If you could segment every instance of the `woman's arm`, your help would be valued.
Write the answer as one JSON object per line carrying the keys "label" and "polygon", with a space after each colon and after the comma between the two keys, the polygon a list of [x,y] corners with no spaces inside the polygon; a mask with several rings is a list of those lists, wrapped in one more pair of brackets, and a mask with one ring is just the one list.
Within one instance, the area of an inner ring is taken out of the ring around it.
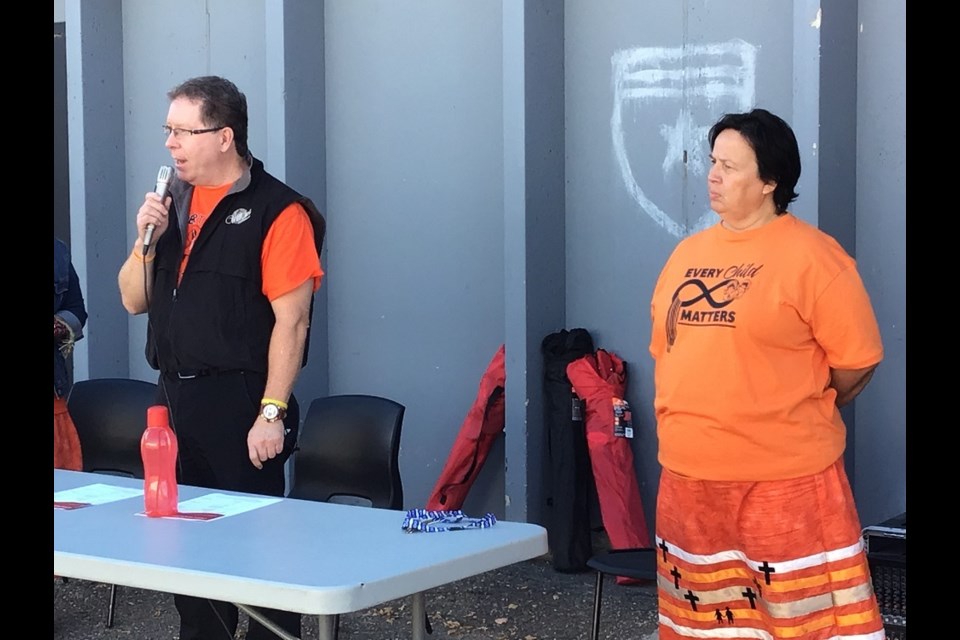
{"label": "woman's arm", "polygon": [[71,262],[69,266],[69,274],[68,287],[64,294],[59,308],[55,311],[54,315],[70,328],[74,342],[83,336],[82,330],[88,317],[77,272]]}
{"label": "woman's arm", "polygon": [[837,391],[836,404],[839,408],[854,400],[867,385],[872,377],[875,370],[878,365],[876,364],[865,368],[851,370],[839,369],[831,369],[831,378],[829,386]]}

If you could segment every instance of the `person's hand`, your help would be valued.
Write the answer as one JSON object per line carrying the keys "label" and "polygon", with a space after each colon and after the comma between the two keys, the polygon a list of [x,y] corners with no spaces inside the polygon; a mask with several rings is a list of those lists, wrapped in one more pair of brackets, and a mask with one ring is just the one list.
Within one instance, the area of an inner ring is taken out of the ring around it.
{"label": "person's hand", "polygon": [[61,342],[69,340],[72,335],[72,331],[67,323],[63,319],[56,315],[53,315],[53,337],[56,342]]}
{"label": "person's hand", "polygon": [[156,225],[152,237],[151,244],[155,245],[156,241],[161,237],[168,227],[168,216],[169,208],[172,198],[168,196],[162,200],[155,192],[147,192],[143,203],[138,211],[136,221],[140,241],[143,242],[147,226],[151,224]]}
{"label": "person's hand", "polygon": [[258,416],[253,426],[248,433],[247,441],[249,458],[252,464],[258,469],[262,469],[264,462],[279,455],[283,449],[285,429],[282,419],[271,423]]}

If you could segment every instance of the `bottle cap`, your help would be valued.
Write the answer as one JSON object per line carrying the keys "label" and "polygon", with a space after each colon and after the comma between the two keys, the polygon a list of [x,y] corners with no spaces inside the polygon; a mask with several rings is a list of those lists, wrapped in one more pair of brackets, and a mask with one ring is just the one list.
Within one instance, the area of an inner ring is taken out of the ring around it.
{"label": "bottle cap", "polygon": [[165,427],[169,426],[169,417],[168,408],[164,405],[156,405],[148,408],[147,413],[147,427]]}

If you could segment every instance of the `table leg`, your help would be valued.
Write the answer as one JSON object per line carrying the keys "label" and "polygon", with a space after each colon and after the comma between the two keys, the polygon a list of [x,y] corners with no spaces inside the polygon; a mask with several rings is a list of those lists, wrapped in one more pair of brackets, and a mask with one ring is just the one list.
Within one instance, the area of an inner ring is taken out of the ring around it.
{"label": "table leg", "polygon": [[426,640],[425,615],[425,596],[423,592],[419,592],[412,595],[412,605],[411,609],[412,621],[412,640]]}
{"label": "table leg", "polygon": [[336,630],[337,615],[318,615],[319,631],[319,640],[336,640]]}
{"label": "table leg", "polygon": [[237,608],[245,613],[250,617],[256,620],[270,631],[283,640],[301,640],[296,636],[292,635],[264,616],[256,608],[241,604],[236,604]]}

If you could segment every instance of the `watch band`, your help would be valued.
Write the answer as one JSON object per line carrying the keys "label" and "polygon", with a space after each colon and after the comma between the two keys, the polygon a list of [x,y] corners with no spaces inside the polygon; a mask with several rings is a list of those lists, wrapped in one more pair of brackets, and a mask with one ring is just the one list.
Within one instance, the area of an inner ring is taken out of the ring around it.
{"label": "watch band", "polygon": [[265,397],[261,399],[261,405],[266,404],[272,404],[276,405],[280,408],[285,410],[289,408],[287,403],[283,401],[273,398]]}

